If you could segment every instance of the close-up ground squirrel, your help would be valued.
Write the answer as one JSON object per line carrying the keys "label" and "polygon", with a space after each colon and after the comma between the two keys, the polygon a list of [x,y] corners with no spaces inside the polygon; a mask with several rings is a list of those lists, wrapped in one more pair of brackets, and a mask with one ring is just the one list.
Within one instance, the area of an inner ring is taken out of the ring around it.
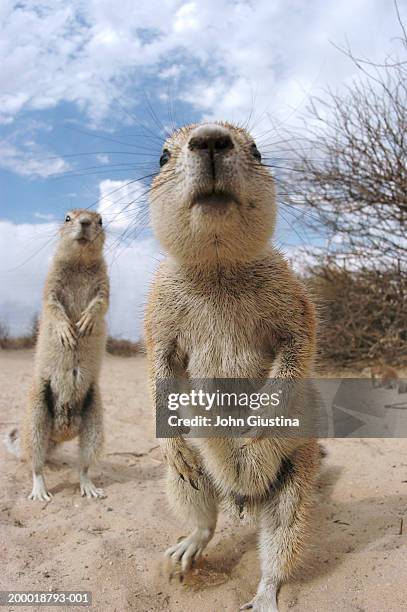
{"label": "close-up ground squirrel", "polygon": [[[245,129],[226,123],[214,123],[188,126],[176,131],[165,143],[160,162],[161,171],[151,188],[151,217],[154,231],[168,257],[160,264],[151,288],[145,323],[145,332],[153,398],[157,380],[228,378],[293,381],[311,376],[314,361],[316,324],[314,308],[303,286],[293,273],[283,256],[270,242],[275,227],[276,209],[274,181],[268,169],[262,165],[260,154],[253,139]],[[193,523],[191,534],[167,549],[166,556],[173,572],[186,573],[203,552],[214,533],[219,505],[228,498],[245,500],[255,516],[259,533],[259,547],[262,576],[255,597],[242,608],[265,612],[277,609],[277,594],[280,584],[289,577],[300,561],[308,537],[314,485],[320,461],[317,441],[311,439],[261,438],[248,442],[247,438],[212,438],[188,439],[176,437],[161,440],[166,463],[169,502],[178,516]]]}

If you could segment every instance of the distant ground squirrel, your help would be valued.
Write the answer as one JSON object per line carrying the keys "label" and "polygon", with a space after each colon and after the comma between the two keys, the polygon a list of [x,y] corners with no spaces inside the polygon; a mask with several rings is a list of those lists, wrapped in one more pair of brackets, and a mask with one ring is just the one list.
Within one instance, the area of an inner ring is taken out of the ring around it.
{"label": "distant ground squirrel", "polygon": [[13,430],[6,439],[6,444],[11,451],[32,462],[33,486],[30,496],[32,500],[49,501],[52,497],[45,484],[43,470],[48,454],[56,444],[79,436],[80,464],[80,493],[89,497],[103,497],[103,490],[96,487],[88,475],[89,466],[101,450],[103,439],[103,427],[102,408],[98,379],[106,341],[105,315],[108,307],[109,293],[109,284],[106,266],[103,255],[104,233],[101,215],[80,208],[68,212],[60,229],[59,243],[46,280],[43,299],[43,306],[35,357],[35,371],[26,413],[22,424],[21,439],[17,430]]}
{"label": "distant ground squirrel", "polygon": [[[270,243],[275,224],[276,212],[274,181],[267,168],[262,165],[261,156],[253,139],[246,130],[227,123],[190,125],[177,131],[165,143],[160,161],[161,169],[151,188],[151,214],[153,230],[169,256],[160,265],[152,285],[146,315],[145,328],[152,394],[157,379],[188,378],[240,378],[293,380],[311,376],[314,358],[316,320],[313,306],[304,288],[283,257]],[[315,481],[320,461],[320,453],[316,440],[263,438],[250,445],[247,440],[219,438],[188,440],[179,437],[160,441],[168,468],[168,498],[178,516],[191,520],[193,531],[166,551],[166,557],[177,572],[188,572],[214,534],[219,504],[226,498],[243,499],[252,506],[259,529],[259,543],[262,577],[255,597],[242,608],[265,612],[277,610],[277,592],[280,584],[290,576],[306,547]]]}

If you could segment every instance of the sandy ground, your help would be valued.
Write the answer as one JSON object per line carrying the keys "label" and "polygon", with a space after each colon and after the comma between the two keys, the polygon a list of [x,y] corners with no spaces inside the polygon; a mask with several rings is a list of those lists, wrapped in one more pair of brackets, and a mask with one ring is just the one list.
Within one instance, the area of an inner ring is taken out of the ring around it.
{"label": "sandy ground", "polygon": [[[106,454],[94,471],[97,483],[105,488],[108,497],[103,500],[85,500],[79,496],[76,467],[76,447],[74,442],[61,447],[47,471],[47,481],[54,498],[50,504],[27,501],[31,484],[28,466],[19,463],[1,448],[1,494],[0,515],[2,562],[0,590],[91,590],[93,595],[93,610],[121,612],[131,610],[143,612],[160,610],[212,612],[235,611],[254,594],[259,575],[255,535],[252,528],[236,525],[222,515],[216,534],[199,567],[185,584],[168,583],[161,568],[161,552],[186,531],[168,509],[162,483],[163,467],[154,434],[146,387],[146,366],[144,358],[124,358],[106,357],[102,384],[106,417]],[[316,531],[310,557],[299,577],[283,587],[279,598],[281,610],[330,612],[339,609],[347,611],[390,612],[405,610],[407,605],[407,440],[331,440],[325,443],[328,453],[321,475],[315,515]],[[32,352],[0,351],[0,377],[1,435],[18,422],[23,410],[32,367]]]}

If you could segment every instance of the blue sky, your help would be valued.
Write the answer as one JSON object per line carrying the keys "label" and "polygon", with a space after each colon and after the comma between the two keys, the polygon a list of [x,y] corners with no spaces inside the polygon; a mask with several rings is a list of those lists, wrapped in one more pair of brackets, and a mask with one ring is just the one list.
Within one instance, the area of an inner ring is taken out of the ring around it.
{"label": "blue sky", "polygon": [[[113,334],[136,338],[140,334],[143,305],[149,278],[161,254],[149,231],[144,194],[149,179],[126,184],[157,170],[162,138],[161,123],[166,129],[192,121],[219,119],[246,121],[251,113],[253,130],[262,147],[284,158],[284,148],[279,142],[286,127],[304,129],[302,121],[309,96],[319,95],[326,86],[341,90],[355,79],[355,66],[333,46],[350,44],[356,54],[379,61],[396,51],[395,37],[399,34],[392,1],[388,0],[344,0],[337,2],[280,0],[187,2],[179,0],[122,0],[119,4],[110,0],[54,0],[12,2],[3,0],[0,7],[1,36],[0,41],[0,279],[3,290],[0,299],[0,321],[6,322],[15,334],[23,332],[40,306],[41,288],[55,241],[56,224],[70,207],[93,206],[102,211],[109,225],[108,253],[114,294],[108,322]],[[294,232],[281,217],[277,240],[295,258],[295,246],[316,241],[291,217]],[[131,220],[134,224],[133,240],[114,247],[117,237],[128,228]],[[118,214],[123,205],[133,200],[132,216]],[[405,1],[398,3],[403,16],[407,14]]]}

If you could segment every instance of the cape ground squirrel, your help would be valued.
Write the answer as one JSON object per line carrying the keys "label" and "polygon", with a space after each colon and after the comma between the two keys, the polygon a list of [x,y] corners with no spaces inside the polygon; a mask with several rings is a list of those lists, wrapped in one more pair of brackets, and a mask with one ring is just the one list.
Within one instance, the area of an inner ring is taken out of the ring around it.
{"label": "cape ground squirrel", "polygon": [[[304,288],[281,255],[270,243],[275,224],[276,210],[274,183],[251,136],[243,129],[227,123],[189,125],[177,131],[166,141],[160,161],[161,171],[152,184],[150,204],[153,230],[169,256],[159,267],[151,289],[145,323],[146,339],[153,395],[156,379],[187,378],[240,378],[293,380],[311,376],[315,347],[315,311]],[[314,483],[320,459],[316,440],[277,438],[261,438],[252,443],[236,438],[213,438],[190,440],[178,437],[161,440],[163,451],[168,467],[168,492],[170,502],[178,516],[190,519],[193,527],[191,534],[167,550],[166,555],[170,563],[181,572],[187,572],[213,536],[219,503],[225,498],[244,499],[252,507],[258,523],[262,577],[255,597],[241,609],[264,611],[277,610],[277,591],[281,582],[288,578],[301,556],[308,534]]]}
{"label": "cape ground squirrel", "polygon": [[105,314],[108,308],[109,284],[103,250],[105,237],[100,214],[76,208],[68,213],[60,230],[59,242],[45,284],[42,313],[36,350],[34,377],[20,436],[17,430],[13,430],[6,440],[9,450],[27,460],[32,460],[33,486],[29,499],[48,501],[51,497],[44,480],[43,469],[48,454],[56,444],[79,436],[80,464],[80,493],[89,497],[100,497],[104,495],[103,490],[96,487],[88,475],[89,466],[101,450],[103,434],[102,407],[98,380],[106,339]]}

